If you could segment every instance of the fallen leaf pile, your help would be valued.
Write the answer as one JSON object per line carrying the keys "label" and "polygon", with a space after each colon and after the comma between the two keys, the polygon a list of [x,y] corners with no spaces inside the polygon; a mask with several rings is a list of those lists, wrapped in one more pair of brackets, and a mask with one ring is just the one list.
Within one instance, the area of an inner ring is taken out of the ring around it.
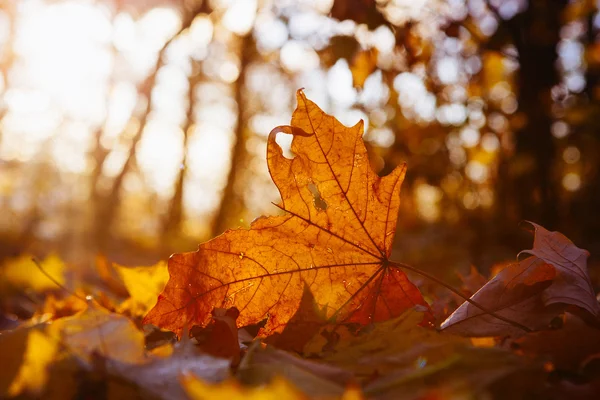
{"label": "fallen leaf pile", "polygon": [[[563,235],[535,224],[534,247],[487,281],[475,270],[463,280],[472,295],[450,315],[443,315],[444,305],[437,304],[408,279],[407,270],[440,283],[436,278],[390,258],[400,203],[400,189],[406,170],[403,164],[383,178],[372,171],[364,142],[362,121],[350,129],[322,111],[299,90],[291,125],[275,128],[268,137],[267,164],[282,197],[278,215],[258,218],[248,229],[229,230],[201,246],[194,252],[173,255],[168,262],[149,267],[123,267],[99,258],[95,279],[79,279],[54,255],[37,265],[25,255],[1,265],[0,397],[63,399],[74,398],[243,399],[345,399],[548,398],[588,398],[600,388],[600,308],[587,269],[588,252],[578,248]],[[286,158],[276,141],[277,134],[291,134],[293,159]]]}

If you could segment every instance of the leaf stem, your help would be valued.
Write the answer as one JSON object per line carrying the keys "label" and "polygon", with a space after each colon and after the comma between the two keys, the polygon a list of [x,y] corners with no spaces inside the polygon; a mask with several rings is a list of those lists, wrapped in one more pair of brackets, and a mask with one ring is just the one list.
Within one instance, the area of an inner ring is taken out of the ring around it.
{"label": "leaf stem", "polygon": [[85,298],[70,290],[63,285],[56,279],[47,272],[40,262],[36,257],[32,257],[31,260],[38,269],[44,275],[58,287],[64,291],[68,294],[73,296],[78,299],[84,301],[82,302],[88,303],[91,299],[91,295],[89,299]]}
{"label": "leaf stem", "polygon": [[533,330],[517,322],[502,316],[484,306],[461,293],[460,291],[436,277],[419,269],[403,263],[393,261],[389,261],[389,265],[402,269],[408,270],[426,278],[444,287],[460,297],[470,304],[476,307],[485,313],[491,316],[529,333]]}

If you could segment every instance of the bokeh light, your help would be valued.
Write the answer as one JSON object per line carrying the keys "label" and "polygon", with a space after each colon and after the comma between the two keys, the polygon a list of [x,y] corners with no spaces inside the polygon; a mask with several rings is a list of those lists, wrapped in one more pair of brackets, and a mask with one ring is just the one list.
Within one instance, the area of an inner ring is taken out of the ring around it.
{"label": "bokeh light", "polygon": [[[263,213],[277,213],[278,192],[271,181],[265,161],[267,136],[274,127],[288,123],[295,104],[294,91],[303,87],[307,96],[349,127],[362,120],[372,167],[382,175],[406,161],[409,172],[402,190],[407,201],[400,224],[411,230],[429,224],[447,224],[449,228],[480,229],[485,218],[516,223],[532,210],[540,210],[551,195],[558,208],[570,209],[576,201],[590,201],[598,174],[596,122],[600,77],[600,48],[596,42],[600,26],[598,13],[577,0],[558,10],[557,29],[545,33],[546,20],[531,34],[554,40],[547,49],[554,58],[542,67],[524,52],[537,41],[518,42],[505,27],[531,12],[527,1],[471,1],[397,0],[384,2],[300,1],[159,0],[145,1],[31,0],[7,3],[0,11],[0,201],[7,216],[0,224],[0,230],[12,238],[21,235],[62,243],[72,251],[97,243],[105,236],[168,252],[186,243],[195,243],[249,222]],[[287,157],[293,157],[289,135],[276,137]],[[82,220],[75,228],[69,221]]]}

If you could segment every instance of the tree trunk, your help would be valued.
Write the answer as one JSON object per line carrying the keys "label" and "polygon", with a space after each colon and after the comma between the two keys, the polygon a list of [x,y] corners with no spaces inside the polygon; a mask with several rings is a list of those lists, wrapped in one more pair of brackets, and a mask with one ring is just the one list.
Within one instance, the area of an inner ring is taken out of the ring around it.
{"label": "tree trunk", "polygon": [[247,160],[246,141],[247,115],[245,115],[244,96],[246,67],[250,63],[254,49],[254,43],[251,33],[241,39],[240,48],[240,74],[235,86],[235,98],[238,108],[238,118],[235,136],[236,143],[233,146],[229,173],[228,174],[226,186],[223,192],[221,203],[212,224],[212,237],[220,234],[227,229],[235,226],[244,207],[243,197],[239,194],[235,193],[235,187],[238,180],[239,173]]}
{"label": "tree trunk", "polygon": [[519,111],[526,119],[525,125],[515,133],[515,158],[511,160],[512,180],[511,191],[516,201],[516,217],[520,220],[530,220],[540,223],[550,230],[557,227],[557,184],[553,173],[555,154],[554,140],[551,134],[551,125],[553,121],[551,110],[552,103],[551,90],[560,80],[555,66],[557,58],[557,45],[560,39],[561,16],[567,2],[563,0],[548,1],[532,0],[526,11],[516,16],[508,23],[519,55],[518,94]]}

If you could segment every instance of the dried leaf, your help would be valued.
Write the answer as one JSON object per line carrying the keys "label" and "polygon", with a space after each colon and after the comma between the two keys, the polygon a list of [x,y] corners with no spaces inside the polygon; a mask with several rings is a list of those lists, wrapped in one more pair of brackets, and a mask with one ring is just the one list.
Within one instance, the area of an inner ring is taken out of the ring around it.
{"label": "dried leaf", "polygon": [[[532,223],[536,230],[533,249],[520,252],[533,254],[517,264],[513,264],[502,270],[476,293],[472,296],[473,300],[501,316],[521,324],[532,330],[546,329],[551,319],[566,309],[567,305],[579,307],[596,319],[600,310],[588,275],[586,262],[589,255],[587,251],[576,247],[569,239],[557,232],[550,232],[538,225]],[[466,301],[442,324],[442,328],[454,333],[467,336],[520,336],[527,332],[513,324],[497,319]]]}
{"label": "dried leaf", "polygon": [[[542,329],[548,326],[549,322],[556,314],[556,310],[546,310],[542,298],[542,292],[552,285],[556,272],[552,266],[535,257],[530,257],[520,262],[506,267],[470,298],[501,316],[522,324],[531,329]],[[514,336],[523,335],[525,331],[509,323],[498,319],[469,303],[465,302],[442,323],[441,328],[455,334],[478,337],[510,335]]]}
{"label": "dried leaf", "polygon": [[[211,310],[215,307],[225,308],[235,306],[240,310],[239,325],[248,325],[269,317],[264,329],[266,333],[282,331],[299,306],[305,285],[311,290],[319,308],[324,309],[326,317],[333,320],[363,324],[389,319],[418,304],[427,307],[422,295],[402,271],[390,265],[389,261],[400,201],[399,192],[405,173],[405,166],[400,166],[382,179],[371,170],[362,137],[363,123],[347,128],[319,108],[300,91],[297,95],[298,106],[292,117],[292,125],[275,128],[268,137],[267,158],[270,173],[282,196],[282,204],[278,206],[286,215],[260,218],[254,221],[249,229],[230,230],[199,247],[197,252],[173,255],[169,262],[170,279],[155,306],[143,321],[180,333],[185,324],[204,325],[210,321]],[[292,148],[294,159],[286,159],[274,138],[281,132],[293,135]]]}
{"label": "dried leaf", "polygon": [[537,224],[530,222],[535,228],[533,249],[521,251],[524,253],[528,253],[541,259],[556,268],[557,274],[554,284],[545,291],[544,301],[546,305],[561,303],[573,305],[585,310],[595,317],[600,316],[600,306],[598,302],[589,276],[587,267],[588,251],[577,247],[565,236],[559,232],[551,232]]}

